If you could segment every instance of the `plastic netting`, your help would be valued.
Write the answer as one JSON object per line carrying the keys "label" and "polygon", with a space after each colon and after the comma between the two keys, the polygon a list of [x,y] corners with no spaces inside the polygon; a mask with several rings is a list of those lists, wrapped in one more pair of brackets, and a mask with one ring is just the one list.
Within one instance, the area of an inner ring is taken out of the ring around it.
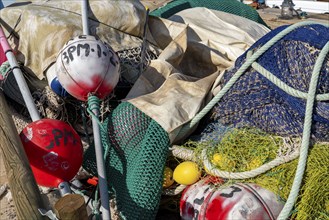
{"label": "plastic netting", "polygon": [[[215,121],[225,125],[240,125],[258,128],[266,132],[283,136],[301,136],[303,129],[305,114],[306,99],[295,97],[287,93],[263,76],[253,68],[249,68],[238,80],[216,105],[213,109],[211,113]],[[269,71],[286,84],[296,90],[307,93],[309,88],[310,80],[315,63],[321,49],[329,40],[329,28],[322,25],[315,24],[298,28],[287,35],[266,51],[256,62]],[[312,134],[317,140],[328,141],[329,137],[329,105],[327,101],[316,101],[313,117]],[[328,79],[329,69],[329,57],[327,56],[320,72],[319,82],[317,86],[317,94],[324,94],[329,92],[329,83]],[[249,50],[254,51],[259,48],[274,36],[285,28],[285,26],[276,29],[267,34],[253,45]],[[238,58],[233,69],[225,74],[221,83],[225,84],[246,60],[246,53]]]}
{"label": "plastic netting", "polygon": [[[207,157],[216,169],[233,173],[253,170],[278,158],[288,155],[300,148],[306,108],[306,99],[296,97],[284,91],[252,67],[250,67],[236,82],[219,101],[204,120],[197,133],[183,146],[193,150],[198,159],[203,149],[207,149]],[[307,93],[310,85],[311,76],[317,59],[321,50],[329,40],[329,28],[322,25],[315,24],[297,28],[270,47],[256,62],[274,75],[280,80],[295,90]],[[291,219],[328,219],[329,213],[328,172],[329,106],[328,101],[315,100],[311,131],[311,145],[308,154],[307,164],[301,189],[293,210],[290,214]],[[228,180],[227,184],[234,182],[250,182],[258,184],[274,192],[284,201],[288,198],[297,168],[298,160],[296,159],[290,162],[285,162],[255,177],[241,180]],[[254,52],[287,27],[283,26],[272,31],[260,39],[244,54],[237,59],[234,66],[224,74],[221,85],[226,84],[248,58],[249,51]],[[319,95],[328,93],[329,89],[328,75],[329,71],[329,58],[328,53],[321,69],[316,94]],[[201,158],[201,164],[205,161]]]}
{"label": "plastic netting", "polygon": [[[201,152],[204,148],[208,148],[207,155],[215,168],[232,173],[253,170],[283,154],[288,154],[294,149],[294,141],[298,144],[298,140],[292,140],[288,143],[281,137],[267,134],[258,130],[252,129],[231,129],[224,134],[219,142],[215,141],[189,141],[183,146],[193,150],[197,157],[200,156]],[[294,208],[291,213],[291,219],[301,220],[314,219],[327,219],[329,214],[329,194],[328,190],[329,184],[329,172],[328,159],[329,157],[328,144],[317,143],[310,148],[308,156],[304,179]],[[240,179],[239,180],[227,179],[225,183],[216,187],[222,187],[241,182],[258,184],[264,188],[269,190],[277,195],[279,200],[284,204],[290,192],[298,163],[298,159],[296,159],[275,167],[264,173],[252,178]],[[208,174],[209,170],[205,169]]]}
{"label": "plastic netting", "polygon": [[168,18],[173,15],[185,9],[197,7],[205,7],[211,9],[233,14],[243,17],[264,25],[269,28],[267,25],[259,15],[257,11],[251,7],[245,4],[238,1],[230,0],[174,0],[159,8],[149,13],[151,15],[164,18]]}
{"label": "plastic netting", "polygon": [[[169,148],[169,138],[167,134],[160,125],[128,102],[123,102],[114,109],[104,123],[108,131],[102,133],[103,138],[102,143],[108,143],[109,150],[106,156],[106,170],[110,191],[114,193],[118,209],[123,218],[128,219],[154,219],[157,213],[162,190],[163,172]],[[84,156],[84,160],[83,167],[93,175],[97,175],[97,169],[94,149],[91,145],[87,150]]]}

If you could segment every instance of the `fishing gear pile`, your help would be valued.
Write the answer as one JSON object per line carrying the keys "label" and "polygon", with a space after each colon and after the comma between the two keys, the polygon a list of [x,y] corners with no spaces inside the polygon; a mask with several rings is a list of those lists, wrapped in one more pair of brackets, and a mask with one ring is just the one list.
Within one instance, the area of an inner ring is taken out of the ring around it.
{"label": "fishing gear pile", "polygon": [[[275,193],[282,202],[286,202],[295,176],[303,131],[306,107],[306,99],[309,89],[313,70],[320,53],[329,40],[329,28],[319,24],[313,24],[298,27],[290,32],[268,49],[256,60],[257,64],[249,67],[215,105],[207,116],[203,120],[197,132],[182,146],[194,152],[194,156],[209,174],[213,175],[215,170],[225,171],[233,177],[227,179],[227,184],[238,182],[255,183]],[[329,107],[327,95],[329,90],[328,76],[329,70],[329,57],[327,53],[320,69],[312,118],[310,147],[308,153],[307,164],[298,198],[290,215],[293,219],[319,219],[326,218],[329,212],[328,205],[329,196],[327,189],[329,185],[328,172],[328,155]],[[235,66],[225,73],[220,83],[221,88],[225,86],[244,63],[248,62],[248,58],[288,26],[282,26],[272,31],[256,42],[252,47],[236,60]],[[286,158],[281,163],[257,175],[247,176],[248,171],[253,171],[280,158]],[[233,178],[234,174],[241,174],[239,178]],[[207,166],[208,162],[213,166]]]}
{"label": "fishing gear pile", "polygon": [[[258,128],[266,132],[283,136],[301,136],[303,128],[305,113],[306,99],[296,97],[284,91],[253,68],[249,68],[238,80],[222,98],[213,109],[211,114],[213,120],[224,125],[246,126]],[[320,51],[329,40],[329,28],[322,25],[312,25],[308,26],[303,26],[291,32],[264,53],[256,62],[270,72],[277,78],[290,87],[292,92],[299,91],[305,94],[308,90],[313,69]],[[321,101],[317,99],[314,110],[312,130],[313,137],[317,140],[328,141],[329,135],[329,105],[327,101]],[[238,58],[233,69],[227,72],[223,78],[221,84],[225,85],[246,60],[249,52],[253,53],[273,37],[286,27],[279,27],[262,38],[251,47],[245,54]],[[316,91],[317,97],[325,94],[329,92],[329,82],[327,77],[329,73],[329,58],[327,56],[322,66]]]}

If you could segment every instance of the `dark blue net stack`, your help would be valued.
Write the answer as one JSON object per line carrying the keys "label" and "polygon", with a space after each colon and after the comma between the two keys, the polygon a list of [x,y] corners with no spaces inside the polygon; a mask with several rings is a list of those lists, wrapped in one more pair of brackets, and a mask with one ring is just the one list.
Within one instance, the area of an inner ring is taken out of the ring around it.
{"label": "dark blue net stack", "polygon": [[[211,112],[213,123],[219,123],[223,125],[245,126],[258,128],[266,132],[282,136],[302,136],[305,113],[306,100],[294,97],[288,94],[279,88],[251,67],[238,79],[238,80],[214,107]],[[295,89],[307,93],[309,88],[310,80],[315,63],[321,50],[329,40],[329,28],[319,24],[300,27],[291,32],[275,44],[260,57],[257,62],[285,83]],[[316,101],[313,113],[312,136],[318,140],[329,140],[329,105],[328,101]],[[327,55],[320,72],[319,82],[317,86],[317,94],[329,93],[329,60]],[[288,26],[282,26],[270,32],[254,44],[249,50],[255,51]],[[234,68],[227,72],[223,78],[220,84],[225,85],[246,60],[247,52],[236,60]],[[216,132],[214,128],[211,132]]]}

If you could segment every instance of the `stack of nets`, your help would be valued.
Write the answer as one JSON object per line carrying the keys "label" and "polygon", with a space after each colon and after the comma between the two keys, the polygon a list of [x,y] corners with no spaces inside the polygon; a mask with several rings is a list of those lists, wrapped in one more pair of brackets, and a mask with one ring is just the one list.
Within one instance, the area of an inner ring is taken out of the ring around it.
{"label": "stack of nets", "polygon": [[[127,219],[154,219],[158,209],[162,190],[163,172],[169,147],[169,138],[167,132],[156,122],[128,102],[123,102],[114,109],[104,123],[104,128],[102,134],[103,138],[102,142],[106,149],[106,170],[109,187],[115,197],[118,211],[120,212],[122,218]],[[86,170],[94,175],[97,175],[97,169],[94,149],[91,145],[87,150],[84,156],[84,161],[83,166]]]}
{"label": "stack of nets", "polygon": [[[204,162],[200,154],[203,149],[207,149],[207,157],[214,167],[219,170],[235,173],[253,170],[278,158],[282,158],[299,151],[304,122],[306,106],[306,99],[298,98],[288,94],[250,66],[246,71],[226,93],[214,107],[209,115],[203,122],[204,126],[182,146],[192,149],[196,155]],[[308,93],[313,68],[321,50],[329,40],[329,28],[322,25],[315,24],[300,27],[294,30],[270,47],[256,62],[269,71],[286,84],[296,90]],[[328,151],[329,129],[329,105],[328,101],[315,100],[311,131],[311,145],[308,154],[307,166],[299,196],[291,215],[291,219],[328,219],[329,215],[329,155]],[[228,180],[228,184],[239,181],[256,183],[274,192],[284,201],[288,198],[297,167],[297,159],[271,169],[258,176],[241,180]],[[224,75],[221,84],[225,85],[248,58],[249,51],[254,52],[287,27],[283,26],[273,30],[258,41],[243,55],[237,59],[235,66]],[[327,55],[320,71],[319,80],[315,94],[329,94],[329,56]]]}
{"label": "stack of nets", "polygon": [[226,0],[174,0],[159,8],[151,12],[150,15],[164,18],[168,18],[180,11],[190,8],[199,7],[203,7],[207,8],[237,15],[251,20],[264,25],[268,27],[267,25],[259,15],[257,11],[251,7],[243,3],[238,1]]}
{"label": "stack of nets", "polygon": [[[303,128],[305,114],[306,100],[292,96],[287,93],[259,73],[253,68],[249,68],[238,80],[214,107],[212,111],[213,120],[225,125],[230,124],[240,124],[251,127],[256,127],[266,132],[284,136],[301,136]],[[329,28],[322,25],[311,25],[307,26],[303,26],[291,32],[266,51],[256,62],[269,71],[286,84],[296,90],[307,93],[313,69],[320,51],[329,40]],[[312,134],[315,139],[325,141],[329,140],[329,105],[327,101],[316,101],[313,117],[313,121]],[[329,70],[329,58],[327,56],[321,68],[316,94],[324,94],[329,92],[329,82],[328,78]],[[221,83],[226,84],[234,74],[246,60],[246,53],[238,58],[233,69],[229,71],[225,74]],[[280,27],[263,37],[250,48],[249,51],[255,51],[286,27]]]}

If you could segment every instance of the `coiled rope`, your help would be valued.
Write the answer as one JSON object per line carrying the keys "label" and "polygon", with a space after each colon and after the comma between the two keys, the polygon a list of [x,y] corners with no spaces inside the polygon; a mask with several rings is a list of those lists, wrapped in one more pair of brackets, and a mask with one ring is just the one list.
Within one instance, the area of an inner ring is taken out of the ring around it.
{"label": "coiled rope", "polygon": [[310,141],[311,128],[314,102],[316,100],[329,100],[329,94],[316,95],[316,89],[321,68],[325,58],[329,51],[329,42],[323,47],[316,61],[312,74],[309,90],[307,94],[296,90],[290,87],[276,77],[271,73],[255,62],[261,55],[286,35],[299,27],[308,25],[317,24],[323,25],[329,28],[329,25],[321,23],[305,21],[291,25],[276,35],[253,54],[252,54],[232,77],[222,89],[188,124],[183,126],[178,136],[182,137],[202,119],[226,93],[246,70],[251,66],[277,86],[289,94],[297,97],[307,99],[306,108],[300,153],[297,150],[286,159],[278,158],[254,170],[245,172],[233,173],[221,171],[213,167],[206,156],[206,148],[202,153],[202,157],[205,166],[209,171],[217,176],[228,178],[244,179],[256,176],[276,166],[298,157],[299,153],[299,159],[297,169],[291,190],[286,203],[279,215],[278,220],[286,220],[290,215],[294,204],[297,198],[300,188],[305,169]]}

